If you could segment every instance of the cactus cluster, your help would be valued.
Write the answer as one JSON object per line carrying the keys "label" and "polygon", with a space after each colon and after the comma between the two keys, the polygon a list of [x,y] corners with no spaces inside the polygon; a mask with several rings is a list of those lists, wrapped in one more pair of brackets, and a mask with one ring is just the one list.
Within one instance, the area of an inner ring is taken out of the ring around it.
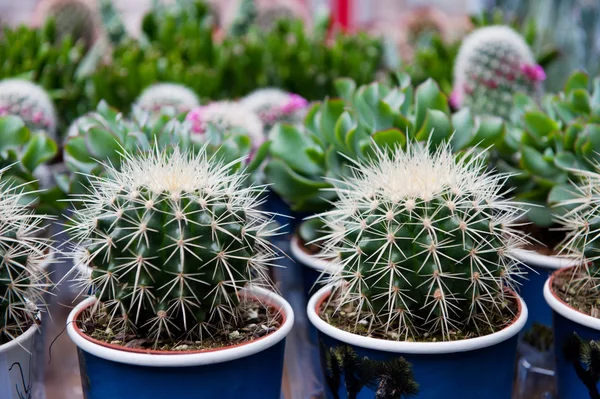
{"label": "cactus cluster", "polygon": [[336,185],[338,200],[331,211],[321,214],[322,220],[331,232],[324,240],[322,257],[335,260],[340,271],[330,279],[342,282],[337,309],[355,313],[353,325],[362,328],[365,320],[368,333],[394,337],[402,340],[429,337],[451,341],[459,331],[465,334],[469,331],[482,335],[496,331],[498,316],[502,314],[512,293],[505,291],[513,287],[521,271],[511,252],[525,242],[523,235],[516,230],[517,222],[522,213],[518,205],[504,198],[503,186],[506,176],[487,171],[483,158],[470,150],[462,157],[455,157],[448,145],[441,145],[435,151],[414,141],[404,149],[378,150],[372,160],[354,163],[352,175]]}
{"label": "cactus cluster", "polygon": [[84,0],[49,0],[41,3],[40,7],[45,16],[53,18],[56,25],[56,31],[59,41],[69,35],[75,41],[82,40],[87,48],[91,48],[97,36],[98,24],[96,10]]}
{"label": "cactus cluster", "polygon": [[277,88],[267,88],[256,90],[240,100],[240,103],[257,114],[260,118],[265,126],[265,130],[269,130],[277,123],[284,123],[297,124],[301,123],[306,113],[309,104],[307,100],[296,94],[286,92]]}
{"label": "cactus cluster", "polygon": [[459,50],[454,67],[454,86],[452,96],[453,105],[457,107],[470,107],[475,114],[500,116],[506,120],[510,120],[515,93],[523,93],[532,96],[538,95],[541,89],[540,83],[546,78],[543,68],[536,64],[531,50],[524,39],[517,32],[506,26],[489,26],[478,29],[465,38]]}
{"label": "cactus cluster", "polygon": [[195,154],[174,149],[169,155],[156,147],[153,151],[141,154],[126,154],[120,169],[107,166],[106,178],[90,178],[90,193],[78,199],[82,206],[74,215],[70,229],[86,263],[92,270],[89,282],[99,300],[96,310],[106,312],[110,319],[109,326],[116,332],[127,331],[158,340],[186,337],[200,340],[215,329],[233,323],[241,317],[240,302],[243,289],[249,285],[270,285],[266,269],[277,257],[268,243],[270,216],[259,209],[263,187],[242,188],[243,174],[229,174],[229,166],[208,155],[204,149]]}
{"label": "cactus cluster", "polygon": [[257,114],[242,104],[231,101],[222,101],[218,102],[214,102],[204,106],[197,107],[187,114],[186,120],[190,122],[194,133],[198,135],[205,135],[210,125],[211,125],[222,131],[229,132],[237,132],[241,134],[247,134],[250,138],[253,149],[258,149],[266,140],[263,123]]}
{"label": "cactus cluster", "polygon": [[200,105],[200,101],[194,92],[185,86],[179,84],[169,83],[157,83],[146,88],[140,95],[134,104],[143,110],[155,113],[159,113],[166,109],[173,109],[176,113],[187,112]]}
{"label": "cactus cluster", "polygon": [[0,82],[0,116],[11,115],[16,115],[23,119],[29,128],[35,131],[44,131],[50,135],[53,139],[56,139],[56,129],[57,125],[56,112],[52,101],[44,89],[32,82],[20,79],[5,79]]}
{"label": "cactus cluster", "polygon": [[[0,184],[0,337],[0,344],[15,338],[29,328],[37,320],[39,310],[36,305],[43,303],[43,295],[47,291],[49,279],[42,266],[46,260],[51,247],[48,241],[39,237],[44,228],[47,217],[35,215],[22,203],[23,196],[29,194],[22,191],[22,187],[10,185],[5,181]],[[7,167],[0,170],[1,175],[7,174]]]}

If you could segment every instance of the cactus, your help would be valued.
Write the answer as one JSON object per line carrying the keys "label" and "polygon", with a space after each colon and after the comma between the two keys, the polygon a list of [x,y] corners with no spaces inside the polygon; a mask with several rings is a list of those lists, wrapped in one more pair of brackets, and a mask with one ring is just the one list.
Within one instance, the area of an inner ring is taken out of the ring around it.
{"label": "cactus", "polygon": [[277,123],[284,123],[297,124],[301,123],[306,113],[308,105],[308,101],[296,94],[288,93],[282,90],[275,88],[268,88],[264,89],[259,89],[251,93],[242,99],[240,103],[258,115],[265,126],[265,130],[269,130]]}
{"label": "cactus", "polygon": [[[49,279],[42,266],[51,247],[48,241],[38,237],[44,228],[44,224],[48,217],[34,214],[23,203],[23,197],[29,194],[23,191],[22,187],[9,184],[5,181],[0,184],[0,207],[1,211],[0,224],[0,252],[2,261],[0,267],[0,345],[19,336],[38,320],[38,314],[40,310],[37,306],[43,303],[43,295],[47,291]],[[2,176],[8,172],[8,168],[2,168],[0,172]]]}
{"label": "cactus", "polygon": [[166,108],[173,109],[178,113],[184,112],[188,112],[192,109],[200,105],[200,101],[194,92],[190,89],[182,85],[170,83],[159,83],[150,86],[143,91],[136,101],[136,106],[146,111],[157,113]]}
{"label": "cactus", "polygon": [[151,151],[141,154],[126,153],[120,170],[108,165],[105,178],[90,178],[91,194],[80,197],[81,209],[75,212],[70,230],[92,272],[89,281],[99,300],[98,311],[105,310],[110,319],[109,326],[116,332],[132,332],[157,340],[166,339],[171,340],[186,336],[197,340],[240,318],[242,289],[250,285],[270,285],[266,268],[276,257],[267,240],[270,217],[258,208],[264,187],[242,188],[243,174],[229,174],[230,166],[207,154],[205,147],[197,153],[183,152],[176,146],[171,153],[161,152],[157,146]]}
{"label": "cactus", "polygon": [[91,48],[96,38],[98,26],[96,11],[88,4],[83,0],[51,0],[40,3],[45,15],[54,19],[59,40],[67,36],[71,36],[74,41],[82,39],[87,49]]}
{"label": "cactus", "polygon": [[506,120],[510,120],[514,97],[515,93],[524,93],[531,96],[536,96],[541,88],[540,82],[546,78],[543,68],[535,63],[534,56],[524,39],[517,33],[507,26],[490,26],[478,29],[465,38],[455,61],[454,72],[454,89],[452,95],[452,103],[457,107],[470,107],[475,114],[500,116]]}
{"label": "cactus", "polygon": [[371,161],[355,162],[351,176],[335,185],[339,200],[331,211],[321,214],[321,219],[332,233],[325,237],[322,256],[334,260],[340,271],[329,279],[343,282],[337,295],[338,303],[334,311],[355,312],[350,322],[357,329],[366,328],[369,334],[406,340],[430,337],[446,340],[456,339],[456,331],[485,335],[505,327],[502,315],[512,295],[506,288],[513,288],[521,271],[510,253],[526,241],[516,227],[522,212],[517,204],[505,199],[502,187],[507,177],[487,171],[483,158],[472,150],[459,157],[454,157],[449,145],[441,145],[434,151],[413,141],[404,150],[398,147],[393,150],[378,149]]}
{"label": "cactus", "polygon": [[44,89],[34,83],[20,79],[6,79],[0,82],[0,116],[11,115],[16,115],[23,119],[29,128],[35,131],[45,131],[56,141],[56,125],[57,127],[56,112],[53,103]]}
{"label": "cactus", "polygon": [[240,2],[234,19],[229,28],[229,34],[234,37],[238,37],[247,34],[249,29],[255,22],[258,15],[255,0],[240,0]]}
{"label": "cactus", "polygon": [[191,123],[193,132],[198,135],[205,135],[210,124],[222,131],[229,132],[237,132],[243,134],[247,134],[250,138],[252,146],[255,150],[266,141],[263,124],[258,115],[248,108],[241,104],[229,101],[220,101],[196,108],[187,114],[186,119]]}

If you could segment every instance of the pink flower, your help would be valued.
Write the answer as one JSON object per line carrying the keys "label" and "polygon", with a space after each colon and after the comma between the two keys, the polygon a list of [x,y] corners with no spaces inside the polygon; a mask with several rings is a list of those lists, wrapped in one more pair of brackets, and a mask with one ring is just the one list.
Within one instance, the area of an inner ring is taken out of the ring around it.
{"label": "pink flower", "polygon": [[193,132],[199,134],[204,133],[204,125],[202,116],[204,111],[205,107],[201,106],[193,109],[186,115],[186,121],[191,122]]}
{"label": "pink flower", "polygon": [[449,103],[451,107],[456,109],[460,108],[460,106],[462,102],[462,92],[458,91],[459,90],[454,90],[451,94],[449,98]]}
{"label": "pink flower", "polygon": [[5,116],[9,114],[9,107],[7,106],[0,106],[0,116]]}
{"label": "pink flower", "polygon": [[521,70],[530,80],[538,82],[539,81],[544,81],[546,78],[546,74],[542,66],[535,64],[536,65],[525,64],[521,66]]}
{"label": "pink flower", "polygon": [[32,117],[32,122],[36,124],[39,124],[44,121],[44,115],[42,111],[38,111],[34,113]]}
{"label": "pink flower", "polygon": [[308,105],[308,101],[302,97],[296,94],[290,94],[288,101],[284,104],[280,106],[280,111],[284,114],[289,114],[304,108]]}

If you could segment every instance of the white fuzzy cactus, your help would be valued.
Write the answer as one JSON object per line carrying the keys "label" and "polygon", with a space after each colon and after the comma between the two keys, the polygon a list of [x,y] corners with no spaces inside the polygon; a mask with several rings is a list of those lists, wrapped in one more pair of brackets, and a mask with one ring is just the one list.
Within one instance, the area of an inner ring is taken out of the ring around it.
{"label": "white fuzzy cactus", "polygon": [[229,173],[231,167],[206,154],[206,145],[196,155],[182,152],[177,148],[168,153],[157,149],[141,155],[126,154],[119,170],[107,165],[105,177],[90,177],[90,194],[75,199],[81,204],[73,216],[70,230],[79,249],[78,259],[91,268],[91,276],[84,276],[85,289],[92,287],[98,301],[95,311],[105,311],[110,318],[109,326],[115,331],[127,331],[158,340],[186,337],[197,339],[226,325],[235,323],[241,317],[240,296],[245,287],[258,285],[271,286],[266,269],[278,258],[268,242],[270,215],[259,209],[263,187],[242,187],[243,175]]}
{"label": "white fuzzy cactus", "polygon": [[524,93],[531,96],[537,95],[541,88],[540,82],[545,79],[545,74],[541,66],[536,65],[533,53],[523,38],[516,32],[508,26],[490,26],[476,30],[464,39],[456,59],[454,69],[454,88],[451,99],[454,106],[459,107],[470,107],[475,114],[499,116],[508,120],[513,106],[513,98],[516,93]]}
{"label": "white fuzzy cactus", "polygon": [[169,108],[173,109],[177,112],[188,112],[201,104],[196,94],[189,88],[183,85],[172,83],[157,83],[146,88],[140,95],[134,104],[143,110],[155,113],[157,113],[164,109]]}
{"label": "white fuzzy cactus", "polygon": [[212,102],[205,106],[201,106],[194,109],[187,115],[186,120],[191,123],[193,133],[201,135],[205,133],[210,123],[223,132],[233,132],[238,131],[242,134],[247,134],[251,141],[252,146],[255,150],[266,140],[264,130],[264,126],[261,120],[257,114],[247,107],[239,103],[228,101]]}
{"label": "white fuzzy cactus", "polygon": [[484,334],[502,327],[493,324],[505,307],[507,296],[505,288],[514,288],[516,275],[522,274],[511,252],[525,241],[514,227],[522,214],[519,205],[504,199],[503,184],[507,177],[486,171],[483,159],[472,152],[460,159],[455,159],[449,146],[441,146],[434,153],[417,143],[409,143],[406,150],[396,149],[391,154],[380,149],[371,162],[354,164],[352,176],[335,184],[339,200],[331,211],[320,215],[330,233],[326,238],[322,257],[335,260],[341,271],[332,277],[333,281],[343,281],[338,310],[351,306],[356,314],[356,326],[365,319],[370,333],[391,334],[401,340],[433,335],[449,341],[455,332],[471,329]]}
{"label": "white fuzzy cactus", "polygon": [[[49,287],[49,278],[43,267],[48,258],[51,247],[48,240],[40,237],[48,217],[34,214],[31,209],[23,204],[25,194],[21,186],[12,187],[7,181],[3,180],[0,184],[0,336],[0,344],[15,338],[36,322],[39,310],[38,306],[43,303],[43,296]],[[0,176],[6,172],[7,167],[0,171]]]}
{"label": "white fuzzy cactus", "polygon": [[37,85],[29,81],[20,79],[7,79],[0,81],[0,116],[9,115],[15,115],[21,117],[28,127],[33,130],[43,130],[56,141],[56,136],[57,118],[55,108],[52,101],[44,89]]}
{"label": "white fuzzy cactus", "polygon": [[296,94],[290,93],[277,88],[265,88],[256,90],[240,100],[240,103],[257,114],[265,125],[267,130],[277,123],[301,124],[305,116],[308,108],[308,101]]}

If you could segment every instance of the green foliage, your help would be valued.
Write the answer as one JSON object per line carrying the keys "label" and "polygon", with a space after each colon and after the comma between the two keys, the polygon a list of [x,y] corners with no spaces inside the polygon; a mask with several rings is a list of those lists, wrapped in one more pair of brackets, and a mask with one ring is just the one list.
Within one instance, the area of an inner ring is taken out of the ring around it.
{"label": "green foliage", "polygon": [[77,71],[84,57],[84,50],[83,43],[75,44],[70,37],[59,41],[54,21],[50,20],[41,29],[35,29],[23,26],[16,28],[4,28],[3,33],[0,38],[0,79],[18,77],[30,80],[41,86],[47,91],[57,107],[59,120],[59,132],[63,131],[75,118],[89,109],[89,103],[84,91],[84,85],[77,79]]}

